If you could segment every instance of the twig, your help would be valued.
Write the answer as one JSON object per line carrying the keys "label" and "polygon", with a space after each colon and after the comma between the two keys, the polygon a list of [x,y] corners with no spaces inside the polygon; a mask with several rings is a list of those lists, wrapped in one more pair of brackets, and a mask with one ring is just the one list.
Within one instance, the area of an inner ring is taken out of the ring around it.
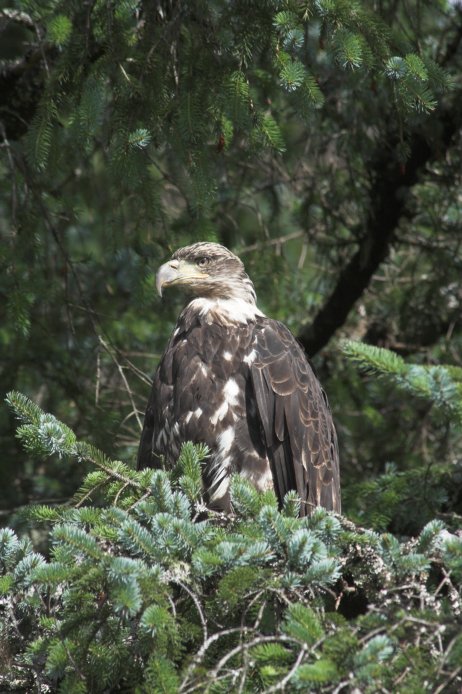
{"label": "twig", "polygon": [[280,246],[288,241],[296,239],[301,238],[305,235],[305,231],[298,231],[276,238],[274,238],[252,244],[241,249],[239,249],[239,255],[251,252],[265,248],[275,246]]}
{"label": "twig", "polygon": [[100,468],[110,476],[135,488],[136,489],[141,490],[145,489],[140,483],[135,480],[128,478],[95,459],[91,456],[87,454],[84,454],[79,456],[81,460],[85,460]]}
{"label": "twig", "polygon": [[[152,379],[144,372],[139,368],[126,356],[125,352],[115,347],[114,348],[118,355],[121,355],[124,360],[130,368],[134,374],[138,376],[140,380],[150,386],[152,386]],[[161,354],[148,353],[144,355],[152,359],[160,359]],[[138,354],[143,355],[143,352]]]}
{"label": "twig", "polygon": [[[179,688],[179,692],[185,692],[194,691],[195,687],[192,689],[185,689],[187,683],[196,666],[202,661],[208,648],[215,642],[221,638],[231,634],[243,631],[241,627],[233,627],[214,634],[207,639],[196,654],[188,667],[183,680]],[[244,628],[244,632],[248,632],[248,628]]]}
{"label": "twig", "polygon": [[244,652],[244,664],[241,669],[241,673],[238,691],[237,694],[241,694],[243,693],[247,677],[249,666],[249,652],[247,648]]}
{"label": "twig", "polygon": [[125,483],[119,490],[117,493],[113,503],[114,506],[117,506],[118,501],[120,496],[125,489],[129,486],[128,483]]}
{"label": "twig", "polygon": [[177,584],[190,596],[194,603],[198,612],[202,627],[203,633],[203,642],[207,641],[208,637],[207,622],[201,605],[197,597],[189,588],[189,587],[179,580],[173,581]]}
{"label": "twig", "polygon": [[462,666],[458,666],[449,676],[447,680],[444,682],[435,690],[433,694],[440,694],[440,693],[445,691],[448,686],[457,676],[462,670]]}
{"label": "twig", "polygon": [[399,684],[401,683],[401,682],[411,670],[412,669],[408,666],[404,668],[404,669],[401,673],[398,678],[394,680],[393,684],[395,687]]}
{"label": "twig", "polygon": [[105,341],[102,336],[98,333],[98,338],[100,343],[106,351],[111,357],[116,366],[123,381],[133,409],[132,411],[136,418],[139,426],[140,430],[142,430],[143,426],[140,418],[138,414],[138,410],[134,401],[133,394],[131,390],[125,375],[122,367],[113,353],[113,351]]}
{"label": "twig", "polygon": [[270,688],[266,690],[266,694],[270,694],[273,692],[279,691],[284,688],[289,681],[295,673],[297,669],[301,663],[303,659],[306,654],[307,650],[306,646],[303,646],[300,651],[298,656],[295,662],[292,667],[284,678]]}
{"label": "twig", "polygon": [[167,599],[171,607],[173,616],[175,616],[174,617],[176,621],[177,616],[177,612],[174,600],[172,598],[170,595],[167,595]]}
{"label": "twig", "polygon": [[[257,637],[251,641],[240,644],[227,653],[220,660],[213,670],[210,671],[208,677],[210,682],[204,692],[208,692],[220,670],[228,661],[243,650],[252,648],[263,643],[278,641],[281,642],[295,643],[302,646],[302,649],[307,647],[306,646],[290,636],[282,635],[275,635],[268,636],[261,636]],[[315,648],[319,642],[312,647]]]}
{"label": "twig", "polygon": [[142,496],[129,506],[127,510],[129,511],[133,509],[136,506],[151,496],[151,492],[150,490],[146,492],[142,495]]}
{"label": "twig", "polygon": [[101,487],[108,483],[109,480],[103,480],[96,485],[90,490],[76,503],[75,508],[80,508],[85,501],[92,496],[93,493]]}
{"label": "twig", "polygon": [[101,353],[99,348],[97,352],[96,372],[95,395],[95,405],[98,406],[99,402],[100,389],[101,373]]}
{"label": "twig", "polygon": [[[239,685],[239,688],[237,694],[242,694],[246,681],[249,664],[249,652],[247,648],[244,652],[244,665],[242,669]],[[244,622],[250,609],[260,598],[264,593],[264,591],[259,591],[252,599],[244,611],[241,618],[241,627],[245,626]],[[258,629],[260,624],[267,604],[265,599],[261,605],[260,605],[256,619],[253,626],[254,631]]]}
{"label": "twig", "polygon": [[438,676],[442,675],[443,668],[449,656],[452,649],[459,638],[459,634],[457,634],[450,642],[447,647],[438,670]]}
{"label": "twig", "polygon": [[11,150],[11,148],[3,122],[0,121],[0,132],[2,136],[4,145],[2,145],[6,148],[9,165],[11,173],[12,184],[11,189],[11,193],[12,219],[13,227],[16,231],[16,220],[17,200],[18,198],[17,193],[16,170],[14,159]]}

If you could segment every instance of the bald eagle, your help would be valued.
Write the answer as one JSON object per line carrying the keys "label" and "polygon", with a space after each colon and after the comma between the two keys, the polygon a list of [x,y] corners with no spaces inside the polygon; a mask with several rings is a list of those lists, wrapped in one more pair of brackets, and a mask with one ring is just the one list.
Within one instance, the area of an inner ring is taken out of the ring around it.
{"label": "bald eagle", "polygon": [[327,399],[302,349],[288,329],[281,323],[266,316],[257,308],[255,290],[241,260],[221,244],[201,242],[180,249],[157,271],[156,284],[160,297],[164,288],[178,285],[188,291],[189,299],[180,316],[156,371],[145,417],[138,455],[138,468],[173,466],[178,458],[182,442],[206,443],[211,451],[203,468],[203,485],[205,498],[210,507],[225,512],[230,510],[230,474],[239,473],[260,490],[274,489],[280,504],[289,490],[295,490],[301,500],[300,515],[308,515],[317,505],[340,513],[339,459],[336,433]]}

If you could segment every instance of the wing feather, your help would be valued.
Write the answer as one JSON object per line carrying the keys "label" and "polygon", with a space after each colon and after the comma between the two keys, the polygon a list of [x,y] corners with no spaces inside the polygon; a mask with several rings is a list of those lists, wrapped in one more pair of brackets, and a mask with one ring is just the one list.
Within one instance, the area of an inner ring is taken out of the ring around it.
{"label": "wing feather", "polygon": [[302,349],[290,332],[282,323],[269,319],[263,319],[256,329],[253,347],[257,355],[250,368],[252,383],[268,455],[271,465],[275,490],[281,502],[289,489],[295,489],[302,500],[302,515],[310,513],[314,506],[321,505],[331,510],[340,511],[339,460],[336,433],[327,399]]}

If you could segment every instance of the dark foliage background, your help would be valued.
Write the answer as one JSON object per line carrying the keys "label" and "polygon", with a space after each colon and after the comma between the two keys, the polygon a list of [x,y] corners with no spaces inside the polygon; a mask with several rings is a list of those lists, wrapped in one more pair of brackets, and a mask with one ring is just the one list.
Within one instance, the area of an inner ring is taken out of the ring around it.
{"label": "dark foliage background", "polygon": [[[322,0],[177,2],[146,0],[45,0],[0,1],[0,306],[1,394],[17,389],[72,428],[78,437],[104,450],[109,457],[133,463],[150,378],[182,302],[173,292],[162,303],[154,296],[154,270],[177,246],[208,238],[226,244],[242,257],[256,286],[260,306],[270,315],[286,322],[309,353],[331,400],[340,438],[345,516],[365,527],[401,537],[416,536],[436,517],[457,535],[462,513],[461,404],[461,240],[462,8],[457,1],[393,0],[360,1]],[[46,533],[33,528],[22,510],[34,502],[61,505],[73,495],[93,461],[58,455],[59,445],[45,460],[33,444],[25,451],[15,436],[16,422],[7,406],[1,408],[0,510],[2,523],[28,534],[47,552]]]}

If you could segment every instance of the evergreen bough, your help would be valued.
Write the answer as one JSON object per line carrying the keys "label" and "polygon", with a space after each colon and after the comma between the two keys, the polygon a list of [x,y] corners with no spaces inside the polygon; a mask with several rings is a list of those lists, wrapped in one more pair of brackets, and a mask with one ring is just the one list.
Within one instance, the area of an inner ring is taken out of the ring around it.
{"label": "evergreen bough", "polygon": [[[456,513],[444,513],[444,509],[451,511],[460,489],[460,463],[457,458],[446,459],[442,456],[425,464],[421,462],[407,469],[399,469],[394,462],[387,462],[381,475],[362,480],[344,490],[344,499],[347,505],[353,500],[355,520],[379,530],[386,530],[391,523],[400,533],[413,534],[438,514],[443,516],[457,531],[460,527],[462,518]],[[443,365],[408,363],[402,357],[390,350],[351,340],[342,340],[341,345],[343,353],[367,376],[387,382],[391,387],[406,393],[411,404],[420,405],[424,402],[433,419],[456,434],[461,432],[462,422],[462,368],[451,365]]]}
{"label": "evergreen bough", "polygon": [[298,499],[290,492],[280,510],[273,492],[260,493],[239,476],[232,480],[233,515],[205,514],[200,485],[200,467],[208,450],[188,443],[183,446],[176,469],[136,471],[78,440],[66,426],[18,393],[9,393],[8,400],[20,421],[18,436],[29,451],[41,457],[56,455],[93,463],[95,469],[87,475],[73,502],[63,506],[29,508],[28,521],[49,526],[49,552],[39,555],[30,542],[7,527],[0,532],[0,683],[3,691],[105,692],[119,690],[159,692],[352,691],[440,691],[460,682],[462,643],[460,627],[462,564],[462,538],[447,531],[441,520],[428,523],[418,537],[405,543],[360,527],[319,507],[310,518],[298,518]]}
{"label": "evergreen bough", "polygon": [[343,340],[342,345],[343,352],[365,372],[377,375],[387,379],[393,384],[417,397],[426,399],[439,411],[451,419],[458,428],[462,427],[462,368],[455,366],[411,364],[406,363],[403,358],[390,350],[350,340]]}

